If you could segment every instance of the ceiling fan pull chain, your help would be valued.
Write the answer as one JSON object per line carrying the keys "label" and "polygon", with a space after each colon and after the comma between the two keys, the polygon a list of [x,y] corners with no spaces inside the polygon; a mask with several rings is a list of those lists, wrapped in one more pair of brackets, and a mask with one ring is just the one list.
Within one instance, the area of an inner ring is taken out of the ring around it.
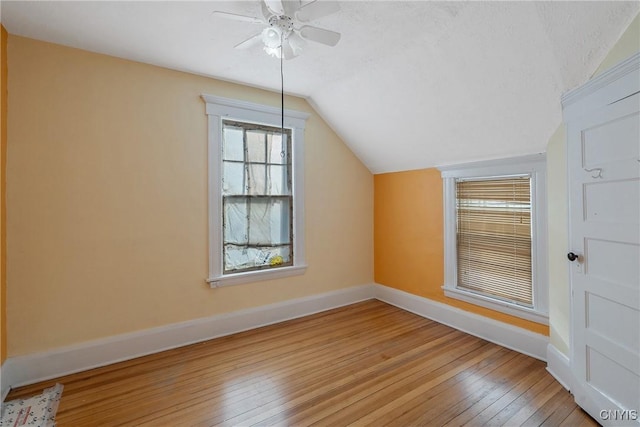
{"label": "ceiling fan pull chain", "polygon": [[284,130],[284,89],[283,66],[283,57],[284,59],[283,50],[284,36],[281,32],[280,36],[281,40],[280,47],[280,63],[281,85],[281,151],[281,157],[284,158],[285,150],[284,137],[285,139]]}

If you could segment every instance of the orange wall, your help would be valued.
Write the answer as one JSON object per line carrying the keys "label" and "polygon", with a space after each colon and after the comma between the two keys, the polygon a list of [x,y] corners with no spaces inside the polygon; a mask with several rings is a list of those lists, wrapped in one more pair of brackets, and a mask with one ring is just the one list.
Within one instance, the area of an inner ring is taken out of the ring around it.
{"label": "orange wall", "polygon": [[7,117],[7,33],[4,27],[0,25],[0,364],[2,364],[6,358],[6,252],[6,212],[5,199],[6,191],[5,167],[6,163]]}
{"label": "orange wall", "polygon": [[454,299],[446,297],[442,289],[444,282],[444,233],[442,179],[438,170],[433,168],[421,170],[374,175],[374,263],[376,283],[391,287],[523,328],[545,335],[549,334],[549,327]]}

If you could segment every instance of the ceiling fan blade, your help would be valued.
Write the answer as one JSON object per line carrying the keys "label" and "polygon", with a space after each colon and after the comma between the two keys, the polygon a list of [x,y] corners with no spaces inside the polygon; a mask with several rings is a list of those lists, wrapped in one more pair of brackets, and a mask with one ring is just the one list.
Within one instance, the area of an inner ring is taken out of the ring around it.
{"label": "ceiling fan blade", "polygon": [[254,23],[264,23],[265,21],[259,18],[231,13],[219,11],[213,11],[211,15],[214,16],[218,16],[224,18],[238,21]]}
{"label": "ceiling fan blade", "polygon": [[306,45],[307,44],[306,40],[302,38],[299,34],[297,30],[294,30],[290,35],[287,40],[293,51],[296,55],[300,54]]}
{"label": "ceiling fan blade", "polygon": [[300,34],[303,38],[330,46],[334,46],[340,41],[341,34],[333,31],[311,26],[304,25],[300,29]]}
{"label": "ceiling fan blade", "polygon": [[300,0],[282,0],[282,5],[284,9],[284,14],[290,17],[294,17],[295,13],[298,9],[300,5]]}
{"label": "ceiling fan blade", "polygon": [[340,11],[340,7],[337,2],[329,1],[315,0],[302,6],[296,13],[296,17],[301,21],[309,21],[332,14]]}
{"label": "ceiling fan blade", "polygon": [[282,53],[285,60],[293,59],[293,58],[297,56],[297,54],[293,49],[289,43],[284,43],[282,46]]}
{"label": "ceiling fan blade", "polygon": [[281,0],[264,0],[264,2],[269,10],[274,14],[279,16],[284,14],[284,9]]}
{"label": "ceiling fan blade", "polygon": [[261,8],[261,10],[265,20],[265,22],[268,22],[269,19],[273,14],[269,9],[263,0],[260,2]]}
{"label": "ceiling fan blade", "polygon": [[261,40],[262,33],[257,33],[259,34],[254,35],[233,47],[239,49],[245,49],[249,48],[258,44]]}

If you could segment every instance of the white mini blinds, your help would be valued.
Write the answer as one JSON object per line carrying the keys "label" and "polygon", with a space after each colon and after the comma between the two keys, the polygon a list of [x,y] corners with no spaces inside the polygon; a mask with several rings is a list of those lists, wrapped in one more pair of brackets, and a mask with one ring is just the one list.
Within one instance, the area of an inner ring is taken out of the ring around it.
{"label": "white mini blinds", "polygon": [[223,219],[223,273],[225,274],[283,267],[293,265],[293,206],[291,150],[291,129],[285,129],[282,136],[280,128],[228,120],[222,120],[222,166],[223,170],[222,185]]}
{"label": "white mini blinds", "polygon": [[521,176],[471,180],[461,179],[456,180],[456,229],[457,265],[457,288],[533,308],[532,263],[531,190],[531,177]]}

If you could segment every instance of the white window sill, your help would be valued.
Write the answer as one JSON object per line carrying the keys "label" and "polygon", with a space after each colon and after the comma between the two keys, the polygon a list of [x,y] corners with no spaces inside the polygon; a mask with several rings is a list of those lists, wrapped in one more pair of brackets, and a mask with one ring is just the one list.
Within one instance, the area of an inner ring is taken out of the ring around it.
{"label": "white window sill", "polygon": [[307,268],[307,265],[298,265],[296,266],[284,267],[266,270],[262,270],[231,274],[218,277],[207,278],[207,281],[211,288],[262,281],[269,280],[304,274]]}
{"label": "white window sill", "polygon": [[445,296],[456,299],[487,308],[517,317],[541,324],[549,325],[548,314],[531,309],[477,294],[452,287],[447,286],[443,286]]}

